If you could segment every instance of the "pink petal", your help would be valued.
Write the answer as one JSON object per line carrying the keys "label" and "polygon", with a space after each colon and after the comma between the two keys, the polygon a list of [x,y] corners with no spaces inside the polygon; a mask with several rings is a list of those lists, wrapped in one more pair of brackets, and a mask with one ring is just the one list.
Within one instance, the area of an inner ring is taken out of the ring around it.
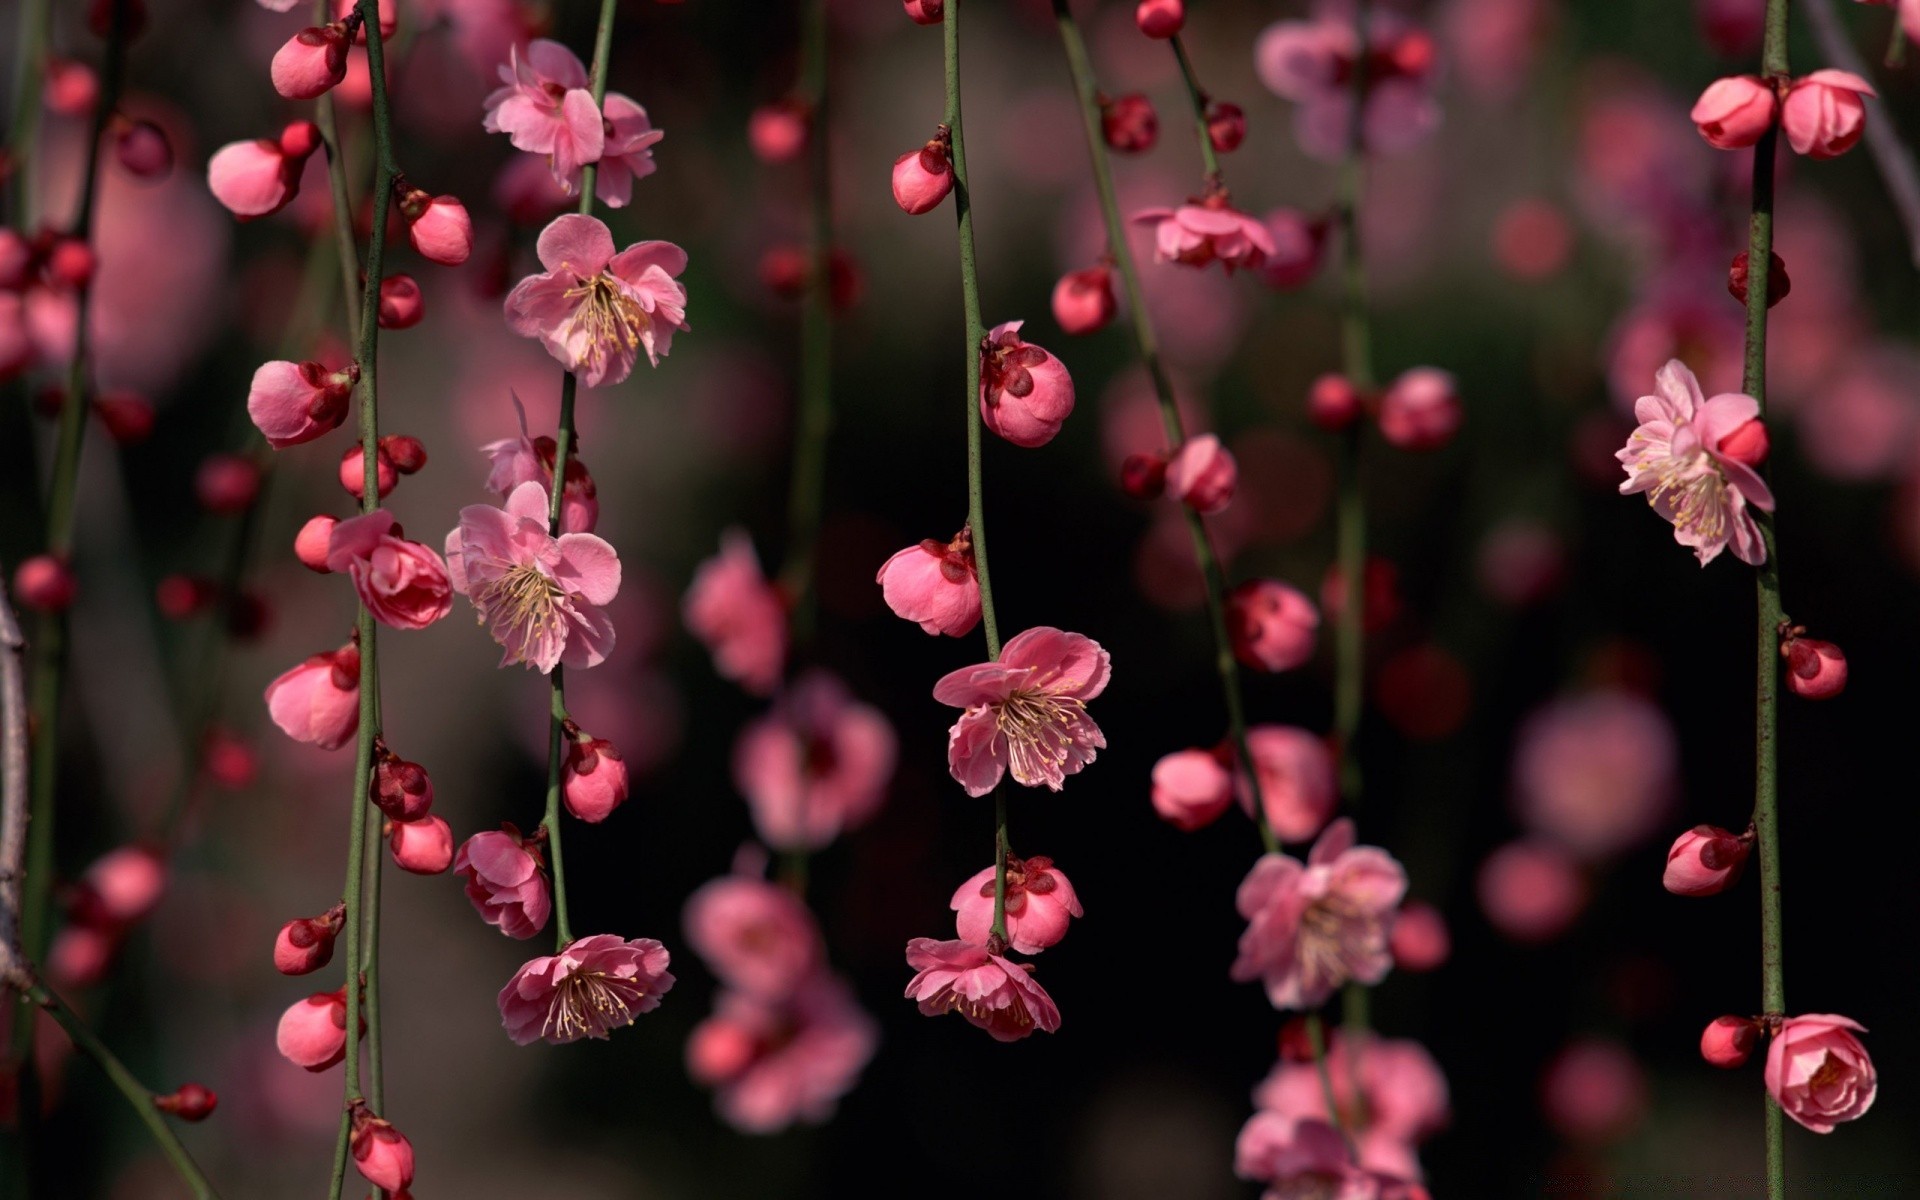
{"label": "pink petal", "polygon": [[611,233],[603,222],[590,216],[575,213],[558,216],[542,231],[537,244],[538,258],[550,272],[566,271],[582,278],[590,278],[601,273],[615,255],[615,247]]}
{"label": "pink petal", "polygon": [[606,605],[612,602],[618,591],[621,581],[621,567],[616,550],[605,540],[589,533],[566,533],[558,539],[561,557],[554,576],[589,603],[595,605]]}

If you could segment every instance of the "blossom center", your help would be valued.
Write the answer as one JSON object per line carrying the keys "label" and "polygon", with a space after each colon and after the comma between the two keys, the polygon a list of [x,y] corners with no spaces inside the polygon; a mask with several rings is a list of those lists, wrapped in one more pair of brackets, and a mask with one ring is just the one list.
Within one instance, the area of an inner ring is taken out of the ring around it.
{"label": "blossom center", "polygon": [[1848,1075],[1846,1065],[1830,1052],[1823,1052],[1822,1061],[1808,1080],[1812,1090],[1817,1093],[1838,1087]]}
{"label": "blossom center", "polygon": [[482,586],[476,595],[482,624],[491,616],[495,626],[521,632],[524,636],[516,644],[527,644],[540,634],[558,631],[565,624],[560,608],[564,592],[558,582],[531,563],[514,565],[502,575]]}
{"label": "blossom center", "polygon": [[1070,759],[1075,740],[1072,734],[1085,713],[1082,701],[1037,690],[1021,690],[1011,694],[998,707],[998,730],[1007,740],[1010,769],[1018,781],[1028,785],[1058,777]]}
{"label": "blossom center", "polygon": [[570,323],[587,336],[582,361],[591,368],[598,368],[606,359],[609,352],[624,348],[630,350],[637,349],[650,324],[649,314],[622,289],[611,275],[602,272],[588,278],[582,278],[564,294],[577,304]]}
{"label": "blossom center", "polygon": [[1380,926],[1378,920],[1345,898],[1336,894],[1322,897],[1309,905],[1300,917],[1298,954],[1304,980],[1310,987],[1339,985],[1354,977],[1368,946],[1378,941]]}
{"label": "blossom center", "polygon": [[1656,472],[1658,481],[1648,498],[1656,504],[1664,503],[1672,512],[1671,520],[1677,529],[1695,534],[1709,541],[1718,541],[1726,533],[1728,483],[1713,457],[1702,446],[1689,453],[1672,453],[1658,465]]}
{"label": "blossom center", "polygon": [[557,983],[542,1035],[568,1040],[601,1034],[616,1026],[632,1024],[637,1015],[637,1007],[646,994],[644,986],[634,979],[617,977],[600,972],[576,971]]}

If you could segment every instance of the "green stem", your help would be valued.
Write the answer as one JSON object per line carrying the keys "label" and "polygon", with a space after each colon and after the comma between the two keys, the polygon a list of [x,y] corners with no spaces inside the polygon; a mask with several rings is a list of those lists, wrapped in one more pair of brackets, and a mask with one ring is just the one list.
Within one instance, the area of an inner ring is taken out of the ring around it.
{"label": "green stem", "polygon": [[382,884],[385,853],[380,838],[383,816],[379,809],[368,803],[365,813],[369,836],[365,836],[363,871],[364,899],[364,929],[360,972],[363,980],[368,1052],[366,1091],[371,1108],[377,1113],[385,1112],[379,957],[382,910]]}
{"label": "green stem", "polygon": [[6,145],[12,155],[11,206],[12,224],[22,232],[34,229],[32,172],[35,166],[37,134],[42,112],[42,98],[51,0],[23,0],[19,16],[14,98]]}
{"label": "green stem", "polygon": [[[1206,180],[1210,186],[1222,183],[1223,175],[1210,133],[1206,110],[1208,97],[1198,80],[1181,38],[1176,35],[1170,39],[1170,44],[1177,60],[1191,107]],[[1061,6],[1056,4],[1056,15],[1061,11]]]}
{"label": "green stem", "polygon": [[1347,1134],[1337,1101],[1329,1064],[1324,1026],[1318,1011],[1305,1014],[1304,1021],[1326,1110],[1329,1115],[1329,1123],[1343,1135]]}
{"label": "green stem", "polygon": [[[1126,296],[1135,348],[1152,381],[1170,451],[1180,449],[1186,437],[1171,381],[1160,359],[1157,342],[1120,210],[1101,124],[1098,83],[1081,34],[1071,12],[1069,0],[1053,0],[1054,13],[1079,102],[1094,180],[1106,227],[1108,254],[1120,275]],[[1182,507],[1206,589],[1208,614],[1215,641],[1215,668],[1220,679],[1231,738],[1240,764],[1251,764],[1238,671],[1225,611],[1226,575],[1202,518],[1190,508]],[[1259,780],[1250,769],[1245,771],[1260,836],[1267,851],[1278,851],[1279,845],[1267,821]],[[1201,129],[1206,153],[1211,154],[1211,144]]]}
{"label": "green stem", "polygon": [[[353,209],[344,148],[338,135],[334,95],[329,90],[317,99],[315,107],[315,121],[326,147],[333,214],[333,229],[342,277],[342,290],[348,330],[358,330],[361,325],[359,260],[354,231]],[[323,26],[333,21],[331,0],[314,0],[312,19],[316,25]]]}
{"label": "green stem", "polygon": [[543,826],[546,831],[553,889],[553,908],[556,925],[556,947],[562,949],[573,940],[568,909],[560,826],[563,768],[567,752],[567,735],[564,727],[568,718],[564,700],[563,667],[556,665],[552,674],[551,693],[549,764]]}

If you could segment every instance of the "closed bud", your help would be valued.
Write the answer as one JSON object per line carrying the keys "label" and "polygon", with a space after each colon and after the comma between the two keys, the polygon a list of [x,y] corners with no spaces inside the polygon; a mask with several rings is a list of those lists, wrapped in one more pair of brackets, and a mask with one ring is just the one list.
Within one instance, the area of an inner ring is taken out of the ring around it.
{"label": "closed bud", "polygon": [[1737,835],[1718,827],[1702,824],[1682,834],[1670,848],[1662,883],[1669,892],[1685,896],[1708,896],[1724,891],[1737,880],[1747,860],[1752,844],[1752,835]]}
{"label": "closed bud", "polygon": [[1157,141],[1158,126],[1157,115],[1148,96],[1134,93],[1109,100],[1101,99],[1102,135],[1110,149],[1123,153],[1140,153],[1151,149]]}
{"label": "closed bud", "polygon": [[1071,335],[1081,335],[1094,332],[1108,324],[1116,314],[1117,302],[1110,269],[1103,265],[1067,273],[1057,283],[1052,294],[1052,310],[1056,321],[1064,332]]}
{"label": "closed bud", "polygon": [[910,215],[921,215],[939,205],[953,188],[954,177],[948,151],[950,134],[943,126],[935,137],[918,150],[904,154],[895,160],[892,175],[893,196],[901,209]]}
{"label": "closed bud", "polygon": [[1700,1047],[1702,1056],[1709,1064],[1723,1068],[1736,1068],[1746,1063],[1758,1041],[1760,1029],[1756,1022],[1746,1017],[1727,1015],[1716,1018],[1706,1027],[1701,1036]]}
{"label": "closed bud", "polygon": [[18,602],[28,609],[44,614],[62,613],[71,606],[77,593],[77,582],[70,567],[62,560],[42,553],[24,560],[16,569],[13,580],[13,591]]}
{"label": "closed bud", "polygon": [[156,1108],[187,1122],[199,1122],[214,1113],[218,1100],[216,1093],[200,1084],[188,1082],[172,1093],[154,1096],[153,1101]]}
{"label": "closed bud", "polygon": [[[1776,253],[1770,252],[1767,282],[1767,307],[1772,308],[1788,296],[1791,289],[1791,281],[1783,259]],[[1744,306],[1748,299],[1749,251],[1743,250],[1736,254],[1729,268],[1728,292]]]}
{"label": "closed bud", "polygon": [[1157,499],[1164,493],[1167,467],[1166,460],[1157,455],[1148,453],[1135,453],[1127,456],[1120,467],[1120,487],[1125,494],[1134,499],[1143,500]]}
{"label": "closed bud", "polygon": [[1151,802],[1157,816],[1183,831],[1197,830],[1217,820],[1233,803],[1233,780],[1220,757],[1211,751],[1193,748],[1162,756],[1151,773]]}
{"label": "closed bud", "polygon": [[310,570],[323,574],[330,572],[327,562],[333,529],[338,524],[334,517],[319,515],[308,520],[297,534],[294,543],[294,552],[297,559]]}
{"label": "closed bud", "polygon": [[789,98],[762,105],[754,110],[749,119],[748,142],[755,156],[764,163],[777,164],[794,160],[805,150],[809,134],[809,116],[807,106],[799,101]]}
{"label": "closed bud", "polygon": [[314,99],[324,94],[344,80],[347,72],[347,53],[350,42],[345,23],[336,22],[323,26],[310,27],[301,31],[281,46],[272,59],[270,73],[274,87],[283,97],[301,100]]}
{"label": "closed bud", "polygon": [[941,23],[944,15],[944,0],[903,0],[906,13],[916,24],[929,25]]}
{"label": "closed bud", "polygon": [[1245,138],[1247,129],[1244,111],[1237,105],[1226,102],[1213,102],[1206,107],[1206,122],[1209,139],[1215,151],[1221,153],[1230,153],[1241,145]]}
{"label": "closed bud", "polygon": [[1169,39],[1178,34],[1184,25],[1184,0],[1141,0],[1136,9],[1136,23],[1141,32],[1150,38]]}
{"label": "closed bud", "polygon": [[1838,695],[1844,690],[1848,676],[1848,665],[1842,650],[1832,642],[1792,635],[1783,642],[1781,651],[1787,662],[1785,676],[1788,687],[1797,695],[1812,700],[1824,700]]}
{"label": "closed bud", "polygon": [[116,159],[123,170],[135,178],[145,181],[159,180],[170,174],[174,160],[173,149],[165,133],[151,121],[126,121],[121,123],[115,135],[114,148]]}
{"label": "closed bud", "polygon": [[1760,419],[1756,418],[1747,421],[1721,438],[1716,450],[1722,457],[1736,461],[1750,467],[1756,467],[1767,458],[1770,448],[1770,439],[1765,425]]}
{"label": "closed bud", "polygon": [[294,120],[284,127],[278,140],[278,149],[283,156],[297,164],[309,157],[323,145],[323,139],[318,127],[312,120]]}
{"label": "closed bud", "polygon": [[331,959],[336,938],[344,923],[344,905],[337,905],[317,917],[295,919],[282,926],[276,937],[273,955],[275,968],[284,975],[294,976],[310,973],[326,965]]}
{"label": "closed bud", "polygon": [[1381,398],[1378,420],[1382,435],[1391,444],[1403,450],[1422,451],[1437,449],[1451,440],[1462,422],[1462,408],[1452,374],[1438,369],[1422,367],[1410,370],[1399,376]]}
{"label": "closed bud", "polygon": [[383,278],[379,292],[378,324],[382,329],[399,330],[411,328],[424,318],[424,298],[417,282],[409,275],[402,273]]}
{"label": "closed bud", "polygon": [[608,740],[577,734],[570,739],[563,781],[563,797],[568,811],[581,820],[596,823],[603,821],[627,799],[629,788],[628,770],[616,748]]}
{"label": "closed bud", "polygon": [[1307,398],[1307,410],[1309,418],[1315,425],[1330,432],[1336,432],[1351,426],[1362,414],[1364,404],[1362,395],[1349,379],[1339,373],[1327,373],[1317,377],[1310,386]]}
{"label": "closed bud", "polygon": [[56,285],[74,289],[86,288],[92,281],[97,265],[97,256],[85,240],[73,237],[61,237],[54,241],[46,256],[46,271]]}
{"label": "closed bud", "polygon": [[1723,78],[1708,86],[1692,108],[1690,115],[1702,137],[1712,146],[1726,151],[1754,146],[1772,127],[1780,107],[1774,88],[1758,76],[1742,75]]}
{"label": "closed bud", "polygon": [[1864,100],[1877,94],[1864,78],[1846,71],[1823,68],[1793,82],[1780,106],[1781,127],[1790,146],[1795,152],[1817,159],[1829,159],[1844,153],[1861,139],[1866,120]]}
{"label": "closed bud", "polygon": [[1304,664],[1313,656],[1320,617],[1311,599],[1297,589],[1273,579],[1249,579],[1234,587],[1226,598],[1225,614],[1234,656],[1249,668],[1270,672],[1288,671]]}
{"label": "closed bud", "polygon": [[453,266],[464,263],[471,254],[473,236],[470,216],[462,203],[452,195],[435,197],[418,188],[408,188],[400,194],[400,210],[407,224],[409,237],[416,250],[433,262]]}
{"label": "closed bud", "polygon": [[1218,513],[1229,506],[1237,488],[1237,462],[1214,434],[1205,434],[1187,440],[1167,463],[1165,482],[1167,495],[1202,514]]}
{"label": "closed bud", "polygon": [[446,821],[436,816],[429,816],[416,821],[388,821],[389,848],[396,865],[412,874],[432,875],[445,872],[451,864],[455,852],[450,828]]}
{"label": "closed bud", "polygon": [[1396,969],[1414,972],[1425,972],[1435,970],[1446,962],[1451,953],[1451,939],[1444,917],[1433,905],[1418,901],[1410,901],[1403,906],[1394,922],[1389,943]]}
{"label": "closed bud", "polygon": [[129,390],[117,389],[102,392],[93,399],[93,410],[110,436],[119,445],[131,445],[145,440],[152,432],[155,421],[154,406],[145,396]]}
{"label": "closed bud", "polygon": [[218,585],[210,579],[182,574],[172,574],[159,581],[155,590],[156,605],[163,616],[170,620],[183,621],[199,614],[212,605],[219,595]]}
{"label": "closed bud", "polygon": [[62,116],[74,117],[91,113],[99,96],[98,78],[86,63],[50,54],[43,63],[43,101],[47,109]]}
{"label": "closed bud", "polygon": [[285,1010],[277,1026],[276,1043],[279,1052],[292,1063],[314,1073],[325,1070],[344,1060],[346,1036],[346,997],[343,988],[329,993],[316,993],[294,1003]]}
{"label": "closed bud", "polygon": [[411,475],[423,469],[427,462],[427,454],[423,444],[419,439],[405,435],[388,435],[379,440],[379,450],[400,474]]}
{"label": "closed bud", "polygon": [[362,1100],[358,1100],[352,1111],[350,1147],[356,1169],[367,1181],[389,1193],[400,1193],[409,1188],[414,1176],[414,1153],[409,1141],[390,1123],[373,1115]]}
{"label": "closed bud", "polygon": [[375,769],[372,801],[385,814],[397,821],[417,821],[425,817],[432,805],[434,792],[430,776],[419,764],[404,760],[383,749]]}
{"label": "closed bud", "polygon": [[225,789],[238,790],[250,787],[257,777],[259,763],[258,754],[251,742],[232,730],[216,727],[207,732],[202,751],[203,770],[212,782]]}
{"label": "closed bud", "polygon": [[[354,445],[344,451],[340,460],[339,475],[340,481],[345,490],[357,500],[364,497],[364,459],[362,446]],[[376,487],[378,497],[383,498],[391,492],[397,482],[398,475],[393,462],[384,447],[379,447],[376,454]]]}
{"label": "closed bud", "polygon": [[204,459],[195,477],[195,493],[202,507],[211,514],[226,516],[237,515],[246,511],[258,495],[261,483],[261,470],[250,457],[234,454],[213,454]]}

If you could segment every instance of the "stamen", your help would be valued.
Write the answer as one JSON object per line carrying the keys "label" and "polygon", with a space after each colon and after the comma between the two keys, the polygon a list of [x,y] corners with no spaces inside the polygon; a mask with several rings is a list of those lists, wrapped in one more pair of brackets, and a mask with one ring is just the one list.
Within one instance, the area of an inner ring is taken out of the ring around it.
{"label": "stamen", "polygon": [[568,323],[585,332],[587,339],[582,362],[590,368],[597,369],[606,359],[610,350],[622,346],[630,350],[638,348],[651,320],[649,314],[619,288],[611,277],[603,272],[580,282],[563,294],[578,303]]}
{"label": "stamen", "polygon": [[1007,739],[1010,768],[1016,780],[1029,786],[1045,783],[1052,785],[1070,760],[1075,743],[1072,733],[1084,714],[1084,704],[1079,700],[1037,691],[1017,691],[1000,704],[998,714],[998,729]]}

